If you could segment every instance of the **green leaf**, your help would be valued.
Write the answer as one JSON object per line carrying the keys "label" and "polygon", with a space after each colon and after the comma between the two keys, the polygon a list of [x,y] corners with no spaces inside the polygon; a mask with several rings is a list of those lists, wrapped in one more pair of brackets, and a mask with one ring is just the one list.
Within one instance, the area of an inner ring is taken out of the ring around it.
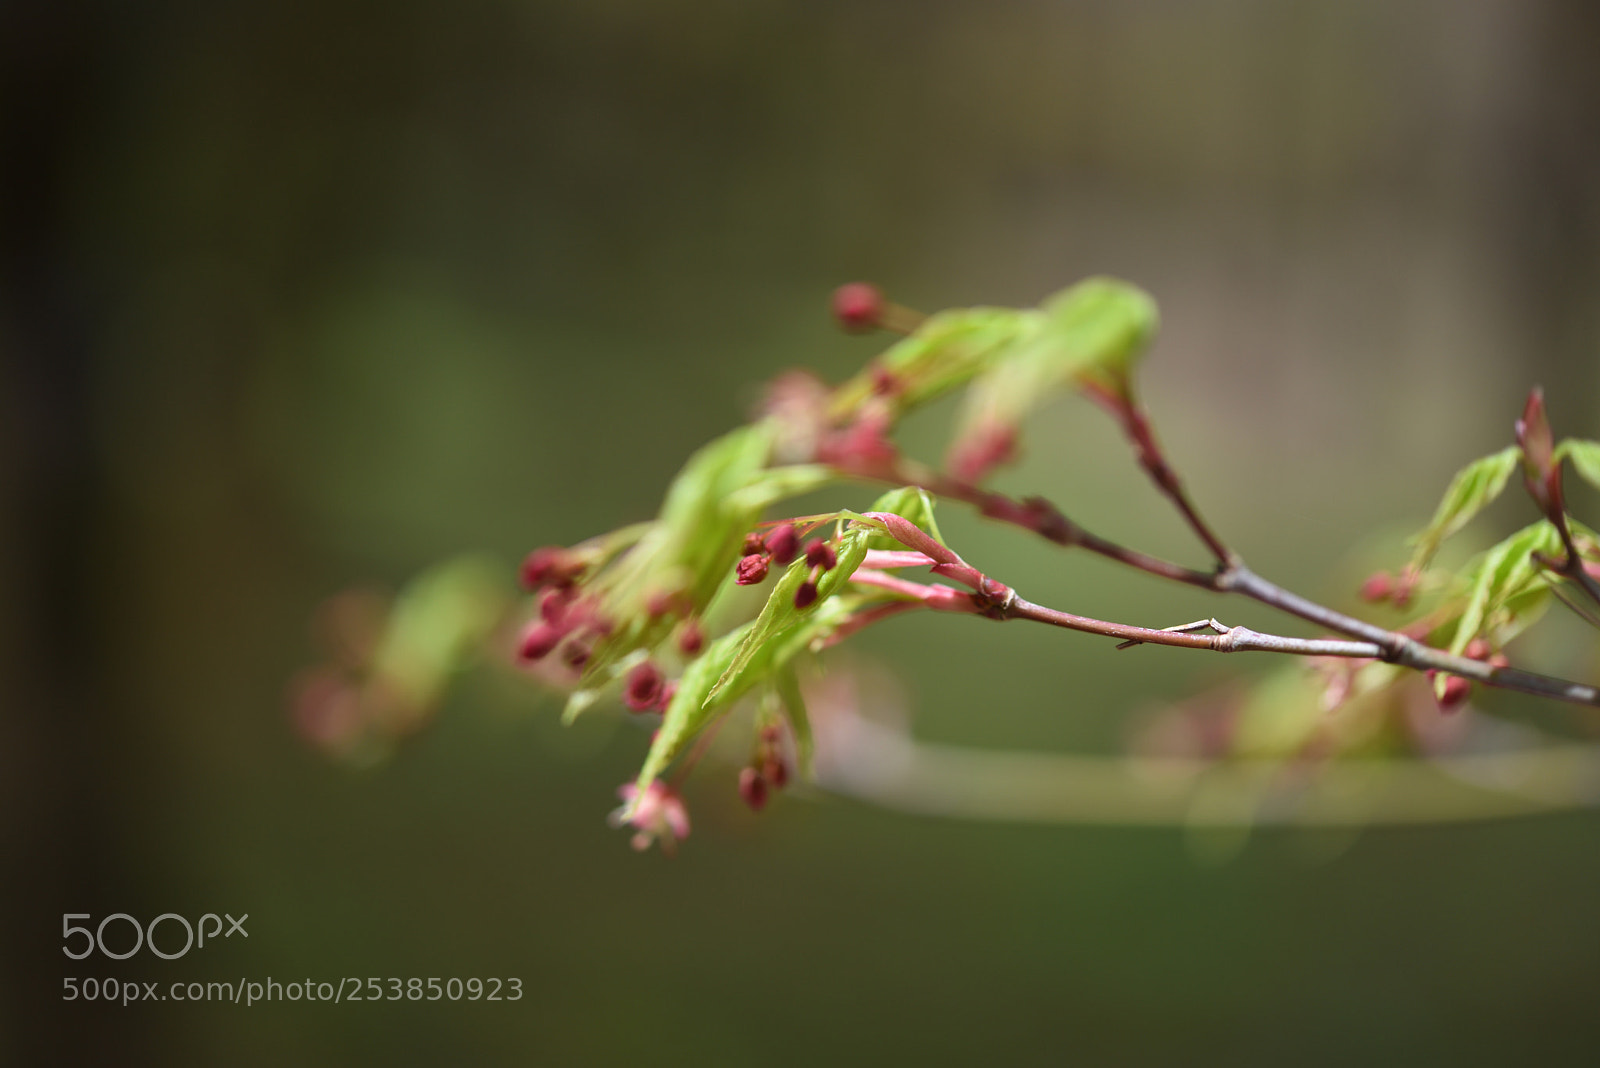
{"label": "green leaf", "polygon": [[1581,439],[1566,439],[1557,446],[1554,453],[1554,458],[1557,463],[1564,459],[1569,460],[1573,468],[1584,481],[1595,487],[1600,488],[1600,442]]}
{"label": "green leaf", "polygon": [[694,453],[674,479],[660,513],[661,522],[680,536],[692,534],[709,520],[719,516],[727,496],[750,485],[764,466],[771,449],[772,430],[766,423],[756,423],[736,429],[709,443]]}
{"label": "green leaf", "polygon": [[1047,325],[1040,341],[1056,349],[1060,368],[1074,374],[1125,379],[1154,336],[1159,325],[1159,314],[1154,301],[1142,289],[1114,279],[1096,276],[1050,297],[1043,305]]}
{"label": "green leaf", "polygon": [[753,624],[746,624],[717,639],[695,660],[691,662],[678,682],[678,687],[664,714],[662,725],[656,733],[637,781],[641,793],[667,766],[686,742],[700,731],[715,715],[720,705],[708,698],[713,685],[732,662]]}
{"label": "green leaf", "polygon": [[743,641],[705,696],[707,702],[716,698],[724,688],[743,685],[742,677],[752,664],[763,646],[798,619],[800,612],[795,606],[795,593],[807,578],[809,568],[803,557],[791,563],[776,583],[761,612],[744,633]]}
{"label": "green leaf", "polygon": [[983,453],[987,441],[1019,427],[1026,416],[1064,389],[1087,383],[1120,395],[1126,392],[1134,361],[1142,353],[1157,329],[1158,315],[1153,301],[1142,290],[1114,280],[1095,277],[1056,294],[1044,303],[1038,328],[1021,334],[991,358],[988,369],[974,379],[968,391],[951,455],[956,456],[969,447]]}
{"label": "green leaf", "polygon": [[730,494],[727,500],[727,509],[741,513],[758,513],[776,502],[810,492],[837,480],[838,474],[830,467],[818,464],[795,464],[764,470],[746,485]]}
{"label": "green leaf", "polygon": [[448,680],[485,641],[510,602],[511,581],[500,566],[479,557],[462,557],[434,567],[414,578],[398,596],[374,659],[374,674],[421,707],[432,703],[441,693]]}
{"label": "green leaf", "polygon": [[624,671],[623,662],[641,649],[651,649],[669,636],[675,620],[653,616],[644,609],[649,598],[659,592],[682,591],[698,612],[707,605],[732,572],[743,538],[772,494],[810,483],[822,469],[807,467],[766,470],[774,432],[770,424],[758,423],[737,429],[703,446],[686,462],[669,489],[658,518],[617,563],[597,579],[590,590],[601,594],[603,613],[624,623],[593,647],[578,688],[569,698],[563,717],[569,722],[596,701],[599,693]]}
{"label": "green leaf", "polygon": [[1410,567],[1419,570],[1426,566],[1443,541],[1459,530],[1500,495],[1519,460],[1521,450],[1515,445],[1474,461],[1457,472],[1446,491],[1428,527],[1410,539],[1415,547]]}
{"label": "green leaf", "polygon": [[796,743],[797,756],[801,774],[809,778],[812,773],[812,761],[814,750],[814,741],[803,696],[793,665],[786,665],[775,673],[773,683]]}
{"label": "green leaf", "polygon": [[758,621],[753,621],[717,639],[687,668],[651,746],[636,784],[642,791],[662,772],[688,741],[759,682],[771,679],[815,640],[832,631],[856,606],[856,597],[842,597],[814,607],[766,641],[754,646],[754,655],[738,676],[724,682]]}
{"label": "green leaf", "polygon": [[[915,333],[883,352],[876,364],[896,377],[901,387],[894,401],[903,410],[926,403],[949,390],[964,384],[992,364],[998,355],[1041,328],[1042,318],[1037,311],[987,307],[943,311],[929,317]],[[874,389],[870,372],[851,382],[836,402],[852,412]]]}
{"label": "green leaf", "polygon": [[790,564],[775,585],[760,614],[750,627],[738,652],[706,696],[708,701],[719,698],[725,688],[736,688],[742,692],[759,679],[759,673],[770,668],[768,659],[760,655],[765,647],[779,641],[843,587],[865,557],[873,531],[869,528],[852,526],[840,538],[836,549],[837,563],[817,580],[817,599],[805,609],[795,607],[795,594],[809,576],[810,568],[803,556]]}
{"label": "green leaf", "polygon": [[1485,630],[1494,615],[1515,599],[1546,586],[1540,570],[1531,558],[1534,552],[1556,555],[1562,551],[1559,533],[1547,522],[1542,520],[1516,532],[1474,560],[1467,573],[1473,586],[1450,646],[1450,652],[1459,655],[1472,640]]}

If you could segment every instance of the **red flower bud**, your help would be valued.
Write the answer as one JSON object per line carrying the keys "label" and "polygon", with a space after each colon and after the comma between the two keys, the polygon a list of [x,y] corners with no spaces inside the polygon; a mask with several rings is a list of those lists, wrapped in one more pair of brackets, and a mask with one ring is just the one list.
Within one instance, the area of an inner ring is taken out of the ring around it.
{"label": "red flower bud", "polygon": [[539,608],[540,617],[547,623],[563,632],[570,628],[564,624],[577,592],[571,587],[549,589],[540,597]]}
{"label": "red flower bud", "polygon": [[692,618],[685,621],[678,635],[678,648],[686,656],[692,657],[696,655],[704,648],[704,632],[699,622]]}
{"label": "red flower bud", "polygon": [[1392,576],[1387,572],[1381,571],[1373,574],[1365,580],[1360,589],[1359,595],[1362,600],[1369,603],[1380,603],[1388,600],[1394,592],[1394,582]]}
{"label": "red flower bud", "polygon": [[994,468],[1015,460],[1017,453],[1017,427],[998,422],[984,422],[970,429],[952,444],[946,459],[946,467],[955,478],[971,483],[980,483]]}
{"label": "red flower bud", "polygon": [[862,415],[848,427],[830,433],[818,446],[815,458],[820,462],[859,472],[881,474],[887,477],[898,457],[898,451],[887,435],[891,427],[887,413],[867,413]]}
{"label": "red flower bud", "polygon": [[1482,661],[1487,661],[1492,651],[1488,642],[1480,637],[1472,640],[1465,648],[1464,655],[1471,659]]}
{"label": "red flower bud", "polygon": [[1468,679],[1452,675],[1447,678],[1442,692],[1439,697],[1440,709],[1446,712],[1454,712],[1464,705],[1471,693],[1472,685]]}
{"label": "red flower bud", "polygon": [[646,605],[646,610],[649,616],[653,619],[675,612],[688,601],[688,597],[681,591],[656,591],[647,598]]}
{"label": "red flower bud", "polygon": [[878,326],[884,310],[884,299],[880,289],[868,283],[851,283],[836,288],[832,300],[832,310],[837,321],[846,330],[852,332],[866,332]]}
{"label": "red flower bud", "polygon": [[570,586],[584,570],[585,564],[581,557],[565,548],[557,546],[546,546],[532,551],[524,561],[521,570],[521,578],[525,588],[533,590],[545,585]]}
{"label": "red flower bud", "polygon": [[747,556],[764,552],[766,548],[762,535],[756,532],[746,533],[741,551],[742,555]]}
{"label": "red flower bud", "polygon": [[768,572],[768,557],[764,554],[758,554],[745,555],[738,564],[736,574],[736,583],[740,585],[753,585],[761,583],[765,578]]}
{"label": "red flower bud", "polygon": [[807,579],[796,591],[794,599],[796,609],[805,609],[815,602],[818,596],[818,591],[816,583]]}
{"label": "red flower bud", "polygon": [[629,673],[624,690],[624,700],[629,708],[637,712],[647,711],[656,705],[660,698],[664,684],[664,678],[660,670],[651,662],[647,661],[638,665]]}
{"label": "red flower bud", "polygon": [[771,555],[773,561],[779,565],[786,565],[793,561],[798,553],[800,544],[798,531],[793,524],[784,524],[772,530],[765,538],[765,548]]}
{"label": "red flower bud", "polygon": [[752,767],[746,767],[740,770],[738,781],[738,791],[741,798],[753,811],[760,811],[767,801],[767,784],[758,771]]}
{"label": "red flower bud", "polygon": [[774,789],[783,789],[788,782],[788,769],[786,764],[779,758],[772,756],[763,762],[761,771],[762,777],[768,781]]}
{"label": "red flower bud", "polygon": [[831,545],[823,539],[814,539],[806,545],[805,552],[807,564],[813,567],[819,567],[825,570],[831,570],[837,563],[837,554]]}
{"label": "red flower bud", "polygon": [[560,642],[564,636],[564,631],[542,621],[533,624],[525,630],[519,643],[518,653],[521,658],[528,661],[537,661],[549,654]]}

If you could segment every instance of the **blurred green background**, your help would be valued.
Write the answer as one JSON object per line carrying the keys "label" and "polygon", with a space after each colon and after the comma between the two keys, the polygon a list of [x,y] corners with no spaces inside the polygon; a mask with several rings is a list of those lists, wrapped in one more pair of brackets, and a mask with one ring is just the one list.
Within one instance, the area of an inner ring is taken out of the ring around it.
{"label": "blurred green background", "polygon": [[[1559,431],[1600,436],[1600,14],[1581,0],[996,3],[562,2],[179,4],[0,4],[0,759],[6,940],[0,1056],[6,1063],[1279,1063],[1569,1062],[1590,1032],[1600,961],[1600,820],[1590,814],[1350,837],[1263,832],[1227,864],[1199,860],[1181,830],[1014,827],[914,819],[842,801],[783,799],[758,818],[741,809],[722,768],[690,780],[694,833],[676,860],[634,853],[602,820],[647,742],[609,713],[562,732],[554,698],[485,674],[464,680],[429,729],[382,766],[356,772],[326,762],[294,737],[284,708],[287,681],[314,657],[306,625],[322,599],[353,584],[392,588],[438,558],[482,548],[506,560],[647,516],[688,451],[745,416],[762,380],[799,363],[839,378],[875,350],[832,329],[826,295],[838,282],[870,277],[908,305],[1027,304],[1091,272],[1147,286],[1165,312],[1145,386],[1166,442],[1210,516],[1264,574],[1344,604],[1376,546],[1423,522],[1454,467],[1505,443],[1527,386],[1543,381]],[[1158,649],[1120,657],[1092,639],[939,617],[885,628],[860,644],[899,669],[922,737],[996,748],[1108,749],[1140,712],[1219,676],[1212,662]],[[1202,562],[1096,413],[1066,401],[1041,416],[1004,488],[1045,492],[1099,532]],[[162,979],[520,976],[520,1002],[112,1006],[59,1000],[68,975]],[[1045,604],[1158,625],[1209,613],[1260,626],[1271,620],[950,515],[958,547]],[[59,915],[249,913],[248,934],[175,960],[64,961]],[[937,456],[937,418],[910,435]]]}

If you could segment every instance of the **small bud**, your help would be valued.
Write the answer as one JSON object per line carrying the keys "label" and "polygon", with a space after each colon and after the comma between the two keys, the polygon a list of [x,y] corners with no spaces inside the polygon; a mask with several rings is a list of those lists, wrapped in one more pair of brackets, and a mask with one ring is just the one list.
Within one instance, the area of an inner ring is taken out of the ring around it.
{"label": "small bud", "polygon": [[542,621],[532,625],[525,630],[520,640],[518,652],[521,659],[529,661],[537,661],[549,654],[560,642],[565,632]]}
{"label": "small bud", "polygon": [[1379,571],[1367,578],[1360,589],[1359,596],[1364,602],[1376,604],[1388,601],[1393,594],[1395,588],[1393,578],[1387,571]]}
{"label": "small bud", "polygon": [[650,594],[646,601],[646,612],[653,619],[661,617],[674,612],[685,599],[681,592],[657,591]]}
{"label": "small bud", "polygon": [[746,533],[741,551],[742,555],[747,556],[764,552],[766,548],[762,535],[756,532]]}
{"label": "small bud", "polygon": [[831,433],[819,443],[815,457],[817,461],[857,472],[890,477],[899,454],[894,444],[888,437],[891,421],[885,412],[869,412],[861,416],[849,426]]}
{"label": "small bud", "polygon": [[851,332],[866,332],[878,326],[884,311],[884,299],[880,289],[868,283],[851,283],[839,287],[833,294],[832,307],[834,317],[845,330]]}
{"label": "small bud", "polygon": [[649,710],[656,705],[660,698],[664,683],[664,679],[660,670],[651,662],[647,661],[638,665],[629,673],[624,690],[624,701],[631,710],[641,712]]}
{"label": "small bud", "polygon": [[798,531],[793,524],[784,524],[774,529],[765,538],[765,548],[770,552],[773,562],[781,565],[786,565],[793,561],[798,553],[800,544]]}
{"label": "small bud", "polygon": [[547,623],[563,632],[569,628],[563,624],[577,592],[571,587],[547,589],[540,598],[539,607],[540,617]]}
{"label": "small bud", "polygon": [[808,579],[796,591],[794,599],[796,609],[805,609],[815,602],[818,596],[818,591],[816,583]]}
{"label": "small bud", "polygon": [[692,618],[685,621],[678,635],[678,648],[685,656],[692,657],[697,655],[704,647],[704,632],[699,622]]}
{"label": "small bud", "polygon": [[831,570],[837,563],[837,554],[831,545],[823,539],[814,539],[806,544],[805,553],[807,564],[813,567],[819,567],[825,570]]}
{"label": "small bud", "polygon": [[767,798],[767,783],[754,767],[746,767],[740,770],[738,781],[738,791],[741,798],[753,811],[760,811],[765,805]]}
{"label": "small bud", "polygon": [[1561,488],[1560,465],[1555,462],[1553,453],[1554,442],[1545,407],[1542,389],[1536,386],[1528,396],[1522,416],[1515,424],[1515,439],[1522,452],[1525,485],[1531,497],[1554,520],[1563,509]]}
{"label": "small bud", "polygon": [[771,756],[762,763],[761,776],[768,781],[774,789],[782,789],[786,786],[788,779],[788,772],[787,765],[780,759],[775,756]]}
{"label": "small bud", "polygon": [[521,570],[521,579],[526,589],[533,590],[545,585],[570,586],[584,570],[585,565],[581,557],[567,549],[559,546],[546,546],[532,551],[524,561]]}
{"label": "small bud", "polygon": [[736,583],[740,585],[753,585],[761,583],[765,578],[768,572],[768,557],[764,554],[757,553],[744,556],[738,564],[736,574]]}
{"label": "small bud", "polygon": [[1469,680],[1460,676],[1451,675],[1446,680],[1442,689],[1439,694],[1439,702],[1442,712],[1454,712],[1464,705],[1471,693],[1472,685]]}
{"label": "small bud", "polygon": [[1490,645],[1485,639],[1479,637],[1472,640],[1465,648],[1464,655],[1471,659],[1482,661],[1486,661],[1492,653]]}
{"label": "small bud", "polygon": [[947,470],[956,478],[969,483],[979,483],[995,468],[1015,460],[1017,455],[1017,428],[1009,424],[995,421],[985,421],[964,432],[951,446],[946,459]]}
{"label": "small bud", "polygon": [[1421,577],[1420,572],[1408,565],[1400,574],[1395,583],[1392,595],[1392,601],[1395,607],[1402,609],[1407,607],[1418,586]]}

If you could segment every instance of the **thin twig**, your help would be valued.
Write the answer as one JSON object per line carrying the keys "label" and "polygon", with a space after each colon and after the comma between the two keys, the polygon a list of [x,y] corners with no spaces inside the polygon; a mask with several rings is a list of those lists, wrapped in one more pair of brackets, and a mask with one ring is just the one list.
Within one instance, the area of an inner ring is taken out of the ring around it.
{"label": "thin twig", "polygon": [[1566,558],[1556,570],[1581,588],[1595,604],[1600,605],[1600,585],[1584,568],[1582,559],[1576,545],[1564,510],[1559,510],[1551,520],[1561,538]]}
{"label": "thin twig", "polygon": [[[1547,587],[1554,596],[1578,617],[1593,627],[1600,629],[1600,617],[1563,593],[1560,586],[1554,582],[1549,582]],[[1534,557],[1542,562],[1543,554],[1533,553]]]}
{"label": "thin twig", "polygon": [[1376,643],[1323,639],[1307,639],[1261,633],[1244,627],[1228,627],[1213,620],[1205,621],[1220,633],[1198,634],[1182,629],[1153,629],[1098,620],[1034,604],[1014,595],[1010,604],[1003,609],[1004,618],[1025,619],[1073,630],[1104,635],[1134,642],[1211,650],[1218,652],[1266,651],[1295,655],[1382,659],[1385,651]]}
{"label": "thin twig", "polygon": [[[1411,637],[1347,617],[1274,585],[1238,564],[1217,575],[1221,589],[1242,594],[1361,640],[1307,639],[1261,633],[1242,627],[1227,628],[1208,620],[1221,634],[1207,635],[1190,632],[1191,624],[1179,629],[1154,629],[1096,619],[1033,604],[1017,595],[1013,589],[979,571],[901,517],[865,513],[865,518],[899,522],[891,533],[907,547],[941,559],[937,571],[972,588],[980,613],[996,619],[1024,619],[1127,641],[1224,652],[1267,651],[1297,655],[1377,659],[1422,671],[1445,671],[1488,686],[1588,705],[1600,705],[1600,690],[1584,684],[1495,665],[1426,646]],[[901,579],[907,594],[913,584]]]}

